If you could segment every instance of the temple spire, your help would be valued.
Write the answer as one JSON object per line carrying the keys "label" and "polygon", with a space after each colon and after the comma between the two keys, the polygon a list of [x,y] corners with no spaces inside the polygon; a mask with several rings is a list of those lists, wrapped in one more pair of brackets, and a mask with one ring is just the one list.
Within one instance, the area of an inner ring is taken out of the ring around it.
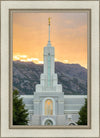
{"label": "temple spire", "polygon": [[50,16],[48,19],[49,29],[49,34],[48,37],[49,35],[48,42],[49,44],[50,42],[50,18],[51,20]]}

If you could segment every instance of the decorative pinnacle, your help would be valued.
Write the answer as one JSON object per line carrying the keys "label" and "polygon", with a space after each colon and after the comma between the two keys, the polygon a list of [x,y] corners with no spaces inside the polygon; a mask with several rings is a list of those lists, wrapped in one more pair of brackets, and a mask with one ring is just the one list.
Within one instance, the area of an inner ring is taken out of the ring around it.
{"label": "decorative pinnacle", "polygon": [[50,16],[48,19],[49,24],[50,26]]}

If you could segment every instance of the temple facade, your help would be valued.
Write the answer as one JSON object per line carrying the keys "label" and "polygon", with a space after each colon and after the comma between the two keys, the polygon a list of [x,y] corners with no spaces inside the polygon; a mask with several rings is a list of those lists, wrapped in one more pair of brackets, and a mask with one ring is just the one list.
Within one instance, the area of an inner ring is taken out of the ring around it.
{"label": "temple facade", "polygon": [[55,60],[54,62],[55,56],[55,48],[51,45],[50,38],[50,17],[49,20],[49,25],[48,23],[49,29],[49,35],[48,42],[46,47],[44,47],[44,67],[43,72],[40,77],[40,84],[37,84],[36,86],[36,90],[34,93],[34,95],[27,95],[21,96],[23,99],[25,104],[29,111],[29,125],[77,125],[76,123],[79,117],[78,112],[84,103],[86,96],[70,96],[66,95],[65,97],[63,90],[62,92],[62,85],[60,84],[58,84],[58,77],[56,73],[55,72]]}
{"label": "temple facade", "polygon": [[[58,84],[58,78],[56,73],[55,72],[55,60],[54,62],[55,56],[55,50],[53,46],[51,46],[50,37],[50,17],[49,19],[49,34],[48,43],[46,47],[44,47],[44,65],[43,74],[41,74],[40,79],[40,84],[37,84],[36,87],[36,92],[34,94],[34,114],[33,118],[36,118],[38,121],[37,121],[33,119],[33,124],[36,125],[40,125],[38,124],[45,125],[64,125],[65,120],[64,109],[64,93],[62,91],[62,85],[60,84]],[[40,119],[42,121],[39,121]]]}

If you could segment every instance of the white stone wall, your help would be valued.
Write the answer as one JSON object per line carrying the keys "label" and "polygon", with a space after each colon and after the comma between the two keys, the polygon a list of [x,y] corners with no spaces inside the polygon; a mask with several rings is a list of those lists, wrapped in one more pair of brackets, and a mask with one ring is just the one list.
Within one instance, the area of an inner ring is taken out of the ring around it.
{"label": "white stone wall", "polygon": [[[84,104],[85,100],[86,97],[87,99],[87,95],[64,95],[64,111],[65,119],[65,123],[67,126],[70,122],[68,119],[68,115],[71,115],[72,117],[71,122],[76,122],[77,122],[79,117],[78,113],[80,109]],[[34,113],[34,96],[32,95],[21,95],[22,99],[23,97],[23,102],[25,103],[25,107],[29,110],[30,115],[31,113],[31,118],[33,115],[33,121],[34,119],[33,124],[31,119],[30,121],[30,125],[34,124],[34,125],[36,124],[37,125],[41,124],[41,115],[40,115],[36,115],[38,119],[36,119],[36,120],[40,121],[36,123]],[[39,113],[41,114],[42,112],[42,101],[45,96],[46,98],[45,94],[45,93],[40,96],[43,97],[39,99],[39,108],[40,106],[39,111],[40,111]],[[55,111],[58,115],[58,109],[60,108],[57,108],[57,104],[58,105],[56,96],[53,92],[53,95],[52,95],[54,98],[56,102],[55,103]],[[38,98],[40,94],[36,94],[39,95],[37,96],[36,97],[37,100]],[[48,94],[50,96],[51,96],[49,92]],[[59,97],[61,97],[60,93],[61,94],[60,92]],[[56,114],[56,118],[57,120],[57,116]],[[57,125],[58,120],[56,123]],[[77,108],[74,108],[75,107]]]}

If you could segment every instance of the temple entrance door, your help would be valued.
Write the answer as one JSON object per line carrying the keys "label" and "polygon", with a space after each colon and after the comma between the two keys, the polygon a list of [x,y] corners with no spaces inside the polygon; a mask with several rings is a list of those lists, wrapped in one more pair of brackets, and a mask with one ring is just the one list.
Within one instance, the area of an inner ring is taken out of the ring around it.
{"label": "temple entrance door", "polygon": [[53,124],[54,123],[50,120],[46,120],[45,122],[45,126],[52,126]]}

